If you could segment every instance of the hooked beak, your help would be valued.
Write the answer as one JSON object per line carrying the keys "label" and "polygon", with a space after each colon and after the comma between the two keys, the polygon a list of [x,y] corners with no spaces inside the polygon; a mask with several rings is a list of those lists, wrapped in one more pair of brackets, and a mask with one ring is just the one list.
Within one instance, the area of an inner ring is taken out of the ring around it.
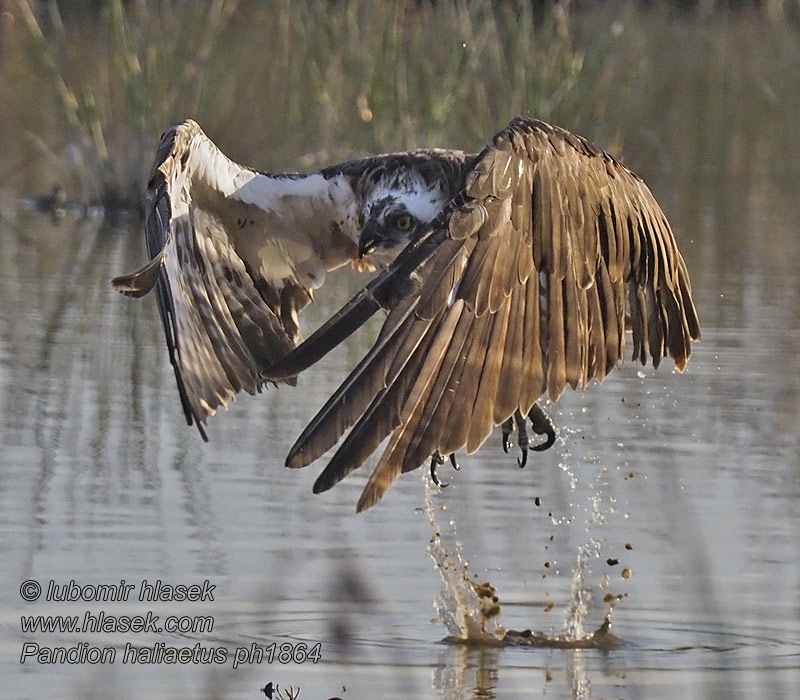
{"label": "hooked beak", "polygon": [[359,257],[362,258],[370,254],[384,238],[382,226],[373,220],[369,220],[364,226],[359,236],[358,249]]}

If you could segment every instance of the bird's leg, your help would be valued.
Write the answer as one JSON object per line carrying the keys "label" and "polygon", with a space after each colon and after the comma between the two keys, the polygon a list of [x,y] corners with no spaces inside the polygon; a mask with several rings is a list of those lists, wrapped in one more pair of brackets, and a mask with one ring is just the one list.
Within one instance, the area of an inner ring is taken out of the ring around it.
{"label": "bird's leg", "polygon": [[[435,485],[441,488],[447,487],[449,482],[445,483],[440,481],[437,474],[437,468],[444,463],[445,458],[438,450],[431,455],[430,469],[431,477]],[[449,456],[449,460],[454,470],[459,470],[460,466],[456,460],[455,453],[451,453]]]}
{"label": "bird's leg", "polygon": [[430,471],[431,477],[435,485],[439,487],[443,486],[442,482],[439,479],[437,473],[437,469],[444,461],[444,457],[437,451],[431,455],[430,467]]}
{"label": "bird's leg", "polygon": [[527,464],[529,439],[528,437],[526,423],[526,418],[518,408],[514,415],[514,422],[516,423],[517,431],[517,438],[518,446],[521,452],[521,459],[518,458],[517,463],[520,468],[524,468]]}
{"label": "bird's leg", "polygon": [[543,451],[550,448],[554,444],[556,435],[553,423],[538,403],[535,403],[527,417],[530,418],[533,431],[539,435],[546,435],[546,440],[541,444],[530,446],[527,430],[526,418],[519,410],[511,417],[502,424],[502,444],[504,451],[508,453],[511,444],[510,436],[516,426],[517,434],[517,441],[521,454],[517,461],[519,467],[523,468],[527,464],[528,450]]}
{"label": "bird's leg", "polygon": [[502,448],[506,454],[513,445],[509,437],[516,427],[517,431],[517,438],[522,457],[517,460],[518,466],[523,467],[527,464],[527,453],[528,439],[525,421],[525,417],[522,414],[518,409],[514,414],[502,424]]}
{"label": "bird's leg", "polygon": [[538,403],[535,403],[531,410],[528,417],[530,418],[532,427],[535,433],[539,435],[546,435],[546,440],[542,443],[529,448],[534,451],[543,451],[549,449],[555,443],[556,435],[555,429],[551,420]]}
{"label": "bird's leg", "polygon": [[515,417],[512,416],[502,423],[502,448],[507,455],[512,444],[510,436],[514,429],[515,421]]}

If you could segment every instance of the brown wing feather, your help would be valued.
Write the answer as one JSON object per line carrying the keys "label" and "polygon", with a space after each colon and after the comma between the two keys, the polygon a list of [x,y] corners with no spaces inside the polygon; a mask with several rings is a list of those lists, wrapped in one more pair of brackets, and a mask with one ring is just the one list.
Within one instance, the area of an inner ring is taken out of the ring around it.
{"label": "brown wing feather", "polygon": [[495,406],[498,402],[499,382],[509,323],[510,300],[506,298],[504,302],[496,312],[491,313],[487,343],[483,351],[484,355],[483,367],[479,377],[477,393],[471,414],[463,419],[469,423],[467,444],[466,448],[468,453],[476,451],[489,435],[494,425]]}
{"label": "brown wing feather", "polygon": [[[524,399],[520,399],[530,392],[522,385],[528,377],[523,370],[523,353],[518,350],[523,347],[525,287],[518,287],[513,290],[509,300],[508,321],[505,340],[500,356],[500,373],[492,420],[493,425],[497,425],[505,419],[501,416],[510,416]],[[534,394],[539,395],[541,390]]]}
{"label": "brown wing feather", "polygon": [[389,444],[367,483],[357,505],[357,510],[361,511],[374,505],[383,495],[404,469],[404,465],[414,468],[406,464],[406,453],[414,437],[414,433],[424,413],[424,405],[431,395],[434,385],[430,378],[438,373],[448,349],[449,341],[456,326],[462,310],[462,304],[456,303],[446,311],[436,334],[431,334],[430,343],[421,366],[415,368],[414,380],[404,402],[400,417],[401,423],[393,434]]}
{"label": "brown wing feather", "polygon": [[[171,128],[163,134],[149,178],[145,233],[150,262],[135,273],[112,279],[112,285],[125,295],[139,297],[156,288],[160,314],[184,412],[189,424],[196,422],[205,439],[202,423],[216,410],[227,405],[239,391],[259,392],[263,383],[262,371],[287,353],[299,339],[297,313],[309,303],[320,276],[355,256],[356,245],[343,230],[350,193],[342,182],[368,164],[377,167],[389,157],[347,162],[325,175],[267,175],[232,163],[205,135],[197,124],[190,120]],[[463,155],[442,158],[442,169],[456,168]],[[330,178],[337,178],[335,193]],[[294,385],[295,378],[282,379]]]}
{"label": "brown wing feather", "polygon": [[[351,373],[337,392],[322,408],[310,423],[287,456],[286,465],[294,468],[305,467],[334,445],[342,434],[362,417],[365,407],[375,396],[386,402],[386,406],[391,406],[391,396],[386,396],[387,376],[394,377],[403,370],[424,338],[427,325],[418,323],[412,308],[397,306],[391,314],[402,315],[403,319],[391,333],[385,335],[378,346]],[[387,422],[392,423],[399,412],[394,410]],[[376,446],[384,438],[380,437]]]}
{"label": "brown wing feather", "polygon": [[436,328],[427,323],[416,323],[410,330],[410,335],[421,336],[419,343],[403,355],[402,371],[387,387],[377,392],[371,402],[366,398],[369,405],[366,411],[360,414],[358,421],[315,483],[313,492],[317,493],[327,490],[364,462],[390,432],[402,423],[401,417],[405,399],[415,380],[419,375],[428,358],[432,343],[436,336],[435,332],[426,332]]}
{"label": "brown wing feather", "polygon": [[247,266],[235,249],[221,216],[192,199],[192,176],[188,163],[198,139],[206,139],[195,122],[188,121],[169,130],[162,137],[148,184],[148,210],[145,229],[148,251],[152,260],[137,273],[112,279],[113,287],[130,296],[142,296],[156,286],[160,313],[184,411],[190,424],[195,422],[205,438],[201,423],[220,406],[225,406],[241,389],[253,394],[261,389],[260,369],[272,363],[295,345],[275,310],[269,305]]}
{"label": "brown wing feather", "polygon": [[452,384],[454,377],[460,377],[462,367],[460,365],[456,374],[458,362],[467,341],[473,331],[475,317],[470,313],[466,313],[463,309],[452,337],[451,346],[437,374],[435,383],[406,456],[406,464],[419,464],[431,454],[430,444],[445,444],[445,439],[442,432],[447,426],[447,413],[446,408],[449,404],[449,397],[452,392]]}
{"label": "brown wing feather", "polygon": [[[690,354],[690,341],[699,339],[699,327],[686,268],[666,219],[644,183],[605,152],[580,137],[538,121],[516,118],[475,160],[463,190],[432,225],[433,231],[442,230],[447,237],[410,272],[419,306],[411,327],[425,338],[425,357],[416,352],[409,362],[396,357],[394,372],[385,373],[377,359],[359,369],[368,385],[378,373],[386,382],[385,396],[346,406],[349,417],[360,415],[350,435],[364,436],[364,426],[369,426],[369,448],[325,470],[326,488],[357,466],[389,433],[391,438],[359,501],[358,510],[373,506],[401,473],[416,468],[436,450],[444,454],[466,447],[469,452],[479,447],[494,427],[519,409],[526,413],[545,390],[555,401],[567,385],[585,387],[590,378],[601,380],[623,359],[626,298],[632,320],[634,358],[658,360],[668,353],[682,370]],[[391,394],[391,420],[376,419]],[[386,284],[403,269],[398,263],[386,273]],[[314,437],[305,436],[292,451]]]}

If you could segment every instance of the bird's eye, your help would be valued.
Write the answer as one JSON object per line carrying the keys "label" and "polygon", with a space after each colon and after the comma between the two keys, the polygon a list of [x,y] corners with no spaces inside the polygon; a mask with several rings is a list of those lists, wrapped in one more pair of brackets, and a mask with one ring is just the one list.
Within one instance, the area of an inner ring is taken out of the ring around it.
{"label": "bird's eye", "polygon": [[406,214],[398,217],[395,224],[397,229],[403,231],[409,230],[412,225],[412,220],[410,216]]}

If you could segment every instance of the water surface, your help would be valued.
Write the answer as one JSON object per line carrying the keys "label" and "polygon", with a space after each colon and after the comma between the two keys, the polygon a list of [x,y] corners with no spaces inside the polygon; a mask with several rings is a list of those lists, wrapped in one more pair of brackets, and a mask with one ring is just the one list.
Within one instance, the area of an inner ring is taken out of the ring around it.
{"label": "water surface", "polygon": [[[755,269],[745,274],[714,271],[714,286],[696,288],[705,332],[685,375],[628,364],[599,387],[566,395],[552,414],[561,430],[558,446],[519,470],[494,436],[477,456],[461,456],[461,473],[440,472],[452,484],[434,500],[446,539],[460,542],[471,572],[497,586],[506,627],[561,632],[579,548],[595,538],[601,555],[588,561],[587,582],[595,591],[586,628],[602,622],[604,593],[625,596],[612,614],[613,630],[625,643],[614,651],[460,647],[440,643],[447,633],[431,605],[442,584],[425,550],[433,531],[424,510],[424,490],[419,471],[403,477],[378,507],[357,517],[352,511],[363,481],[352,477],[322,497],[310,494],[317,466],[297,472],[281,467],[288,446],[366,344],[359,337],[304,376],[299,389],[270,389],[257,398],[246,397],[211,423],[209,445],[183,423],[152,300],[139,303],[109,293],[107,277],[141,259],[137,237],[125,228],[67,220],[57,224],[23,215],[0,228],[2,251],[2,446],[3,666],[14,697],[42,697],[56,685],[74,696],[111,684],[123,695],[168,698],[204,695],[209,684],[221,683],[226,697],[252,697],[268,681],[302,686],[303,697],[373,697],[528,697],[532,688],[559,697],[792,697],[800,679],[800,635],[797,631],[800,479],[798,460],[798,265],[787,266],[777,284]],[[241,647],[303,641],[322,644],[322,660],[316,665],[171,666],[18,664],[21,643],[34,639],[43,645],[114,644]],[[86,584],[151,581],[216,584],[214,603],[22,603],[17,587],[26,579]],[[22,635],[18,615],[95,612],[102,609],[111,614],[213,615],[214,629],[208,634]],[[344,274],[308,322],[328,315],[358,283]]]}

